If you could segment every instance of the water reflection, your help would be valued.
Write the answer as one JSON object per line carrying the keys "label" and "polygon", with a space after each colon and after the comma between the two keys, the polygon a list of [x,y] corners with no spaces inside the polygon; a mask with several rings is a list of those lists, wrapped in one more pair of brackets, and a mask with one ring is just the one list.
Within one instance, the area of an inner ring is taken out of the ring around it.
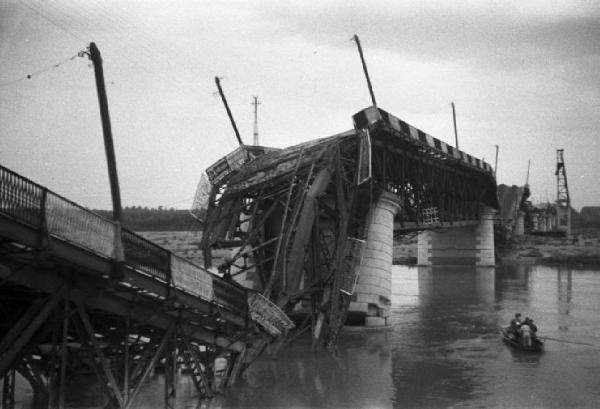
{"label": "water reflection", "polygon": [[488,353],[485,345],[490,339],[489,334],[494,333],[497,326],[497,320],[493,314],[494,290],[495,284],[493,268],[445,268],[417,267],[419,302],[418,316],[406,323],[401,319],[410,317],[403,314],[396,315],[395,332],[399,334],[394,345],[392,363],[395,389],[394,404],[399,407],[407,406],[416,407],[446,406],[452,402],[468,400],[483,389],[480,379],[481,371],[474,368],[471,361],[480,359]]}
{"label": "water reflection", "polygon": [[524,297],[520,301],[527,302],[529,293],[531,286],[531,273],[532,265],[526,264],[511,263],[511,264],[500,265],[495,268],[495,291],[497,300],[513,299],[516,294],[520,294]]}
{"label": "water reflection", "polygon": [[571,306],[573,285],[572,287],[572,273],[571,269],[564,270],[558,267],[557,272],[557,295],[559,311],[559,315],[569,315]]}
{"label": "water reflection", "polygon": [[[394,306],[394,341],[392,365],[395,392],[394,407],[411,407],[596,407],[600,397],[597,378],[600,370],[599,316],[600,276],[598,272],[565,270],[524,264],[511,264],[492,269],[434,269],[398,267],[393,290],[403,292],[403,298],[394,300],[406,303]],[[530,354],[507,347],[501,343],[497,330],[499,325],[505,325],[516,311],[535,318],[541,334],[548,337],[545,354]],[[405,276],[410,288],[415,288],[418,293],[412,300],[402,289],[403,280]]]}
{"label": "water reflection", "polygon": [[264,359],[251,368],[243,379],[226,395],[220,396],[213,401],[211,408],[242,407],[258,407],[331,408],[360,407],[391,407],[390,393],[392,389],[391,374],[390,333],[362,333],[346,332],[339,346],[340,356],[335,357],[323,351],[312,352],[309,339],[300,339],[284,352],[278,360]]}

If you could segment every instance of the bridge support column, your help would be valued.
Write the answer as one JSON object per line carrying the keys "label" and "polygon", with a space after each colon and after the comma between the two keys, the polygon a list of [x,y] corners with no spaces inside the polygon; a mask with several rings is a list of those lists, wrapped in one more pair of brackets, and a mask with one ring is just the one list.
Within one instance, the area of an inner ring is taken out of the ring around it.
{"label": "bridge support column", "polygon": [[481,210],[480,222],[476,225],[457,228],[451,228],[441,231],[421,231],[418,236],[418,243],[417,260],[419,266],[452,265],[494,266],[495,260],[493,221],[494,209],[486,207]]}
{"label": "bridge support column", "polygon": [[542,232],[546,232],[547,230],[546,222],[547,218],[545,214],[540,214],[537,219],[538,219],[538,226],[537,231]]}
{"label": "bridge support column", "polygon": [[365,326],[382,326],[387,325],[387,318],[390,314],[391,298],[391,273],[393,257],[393,238],[394,216],[400,210],[399,198],[393,194],[384,191],[370,212],[367,241],[363,256],[358,283],[349,310],[349,317],[360,315],[365,317]]}
{"label": "bridge support column", "polygon": [[513,235],[516,236],[523,236],[525,232],[524,227],[524,218],[525,214],[524,212],[519,210],[517,213],[517,217],[516,221]]}

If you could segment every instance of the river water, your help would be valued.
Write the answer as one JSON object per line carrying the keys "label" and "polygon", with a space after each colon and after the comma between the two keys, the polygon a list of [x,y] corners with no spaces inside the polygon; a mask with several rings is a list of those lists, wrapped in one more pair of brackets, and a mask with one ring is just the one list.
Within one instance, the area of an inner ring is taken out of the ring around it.
{"label": "river water", "polygon": [[[430,268],[394,266],[391,328],[384,332],[345,330],[340,340],[337,358],[323,351],[311,352],[310,339],[299,339],[282,351],[276,359],[264,357],[257,361],[236,385],[208,403],[197,405],[189,379],[181,379],[178,394],[178,407],[223,409],[236,408],[600,408],[600,270],[574,270],[565,268],[512,264],[488,268]],[[509,348],[500,341],[498,326],[507,324],[516,311],[535,319],[540,337],[547,337],[543,354],[529,354]],[[161,378],[154,378],[135,407],[154,409],[163,408]],[[86,387],[71,395],[71,407],[93,408],[102,402],[85,393]],[[22,407],[28,407],[26,398]]]}

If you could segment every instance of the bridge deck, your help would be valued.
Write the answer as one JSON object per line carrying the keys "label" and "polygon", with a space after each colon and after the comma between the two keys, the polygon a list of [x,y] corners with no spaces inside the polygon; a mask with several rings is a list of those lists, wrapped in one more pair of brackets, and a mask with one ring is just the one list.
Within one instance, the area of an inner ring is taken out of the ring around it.
{"label": "bridge deck", "polygon": [[[129,369],[115,372],[108,367],[96,368],[102,383],[110,386],[106,394],[116,406],[124,406],[128,395],[141,386],[142,380],[157,363],[174,335],[180,352],[186,350],[185,356],[203,395],[211,394],[207,372],[209,363],[200,364],[200,355],[209,360],[207,353],[238,357],[237,371],[247,362],[249,345],[254,345],[254,353],[259,353],[263,346],[292,328],[292,323],[265,300],[258,299],[258,310],[249,310],[249,299],[257,304],[257,296],[235,282],[221,278],[126,229],[60,196],[0,165],[0,308],[4,316],[0,323],[0,378],[8,379],[15,369],[25,374],[35,388],[51,388],[50,384],[35,381],[51,375],[47,372],[51,364],[37,365],[24,364],[34,359],[53,361],[55,355],[42,352],[59,348],[61,338],[70,345],[84,345],[86,337],[91,344],[100,345],[96,349],[88,348],[95,359],[117,362],[130,360]],[[67,325],[65,320],[73,320],[72,314],[56,310],[61,302],[66,310],[75,306],[81,318]],[[128,388],[114,379],[132,377]],[[80,355],[85,348],[70,348],[70,354]],[[270,321],[261,320],[261,314],[272,315]],[[59,337],[60,325],[64,327],[64,334]],[[154,358],[143,361],[141,355]],[[133,376],[134,365],[138,368]]]}

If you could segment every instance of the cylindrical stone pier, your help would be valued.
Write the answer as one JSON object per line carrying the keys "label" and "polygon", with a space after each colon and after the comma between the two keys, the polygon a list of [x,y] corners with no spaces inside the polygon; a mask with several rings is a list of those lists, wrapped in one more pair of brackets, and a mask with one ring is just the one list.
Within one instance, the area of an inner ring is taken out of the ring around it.
{"label": "cylindrical stone pier", "polygon": [[360,314],[365,316],[365,326],[383,326],[387,324],[387,318],[390,314],[391,300],[391,275],[393,256],[393,239],[394,217],[400,208],[399,199],[396,195],[385,191],[379,198],[375,206],[371,209],[366,246],[364,250],[358,283],[356,287],[353,300],[350,305],[349,310],[350,315]]}
{"label": "cylindrical stone pier", "polygon": [[475,266],[495,266],[495,252],[494,229],[493,221],[496,210],[487,206],[480,210],[480,222],[476,228],[476,243],[475,247],[476,251],[476,259]]}

